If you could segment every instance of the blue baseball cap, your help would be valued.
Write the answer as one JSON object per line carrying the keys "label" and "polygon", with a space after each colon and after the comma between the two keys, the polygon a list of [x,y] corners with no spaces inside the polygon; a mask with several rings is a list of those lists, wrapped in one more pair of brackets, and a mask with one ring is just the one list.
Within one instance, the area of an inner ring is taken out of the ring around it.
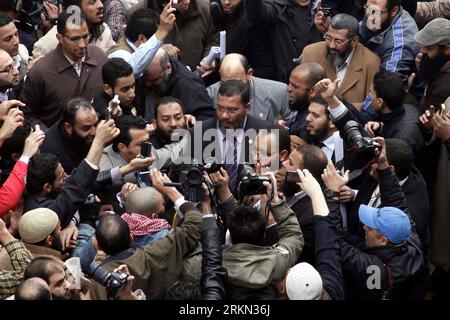
{"label": "blue baseball cap", "polygon": [[405,241],[410,237],[411,229],[411,224],[408,215],[398,208],[392,207],[375,208],[365,205],[361,205],[359,209],[359,218],[361,222],[369,227],[377,230],[389,240],[392,244],[400,244]]}

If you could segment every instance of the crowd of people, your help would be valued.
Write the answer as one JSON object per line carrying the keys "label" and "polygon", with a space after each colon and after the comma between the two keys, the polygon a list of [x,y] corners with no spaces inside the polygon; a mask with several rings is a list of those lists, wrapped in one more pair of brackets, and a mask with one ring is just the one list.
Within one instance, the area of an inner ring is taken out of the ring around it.
{"label": "crowd of people", "polygon": [[[437,300],[450,298],[450,0],[419,1],[411,0],[81,0],[5,0],[0,4],[0,299],[31,300],[340,300]],[[207,59],[219,47],[221,57]]]}

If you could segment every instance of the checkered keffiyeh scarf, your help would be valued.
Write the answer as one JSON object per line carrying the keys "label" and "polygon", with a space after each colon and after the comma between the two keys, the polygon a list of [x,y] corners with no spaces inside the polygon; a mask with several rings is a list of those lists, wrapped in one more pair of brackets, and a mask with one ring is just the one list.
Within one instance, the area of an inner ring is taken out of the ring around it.
{"label": "checkered keffiyeh scarf", "polygon": [[164,219],[151,219],[145,216],[139,214],[133,213],[129,214],[125,213],[120,217],[128,224],[130,229],[130,233],[134,236],[142,236],[161,231],[165,229],[170,229],[171,227],[168,222]]}

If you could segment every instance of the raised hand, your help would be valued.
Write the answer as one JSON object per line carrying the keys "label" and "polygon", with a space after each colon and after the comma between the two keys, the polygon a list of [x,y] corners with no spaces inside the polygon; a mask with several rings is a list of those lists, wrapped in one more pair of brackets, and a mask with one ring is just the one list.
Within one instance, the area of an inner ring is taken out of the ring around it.
{"label": "raised hand", "polygon": [[22,155],[30,158],[37,153],[45,138],[45,134],[43,131],[39,130],[40,131],[35,131],[33,132],[26,138],[24,148]]}
{"label": "raised hand", "polygon": [[334,191],[338,192],[342,186],[343,186],[348,183],[349,177],[349,171],[347,170],[344,175],[345,176],[341,176],[334,166],[332,162],[328,161],[327,167],[325,168],[323,173],[321,176],[327,188],[333,191]]}
{"label": "raised hand", "polygon": [[96,129],[96,134],[94,140],[104,146],[112,140],[118,135],[119,135],[120,131],[118,128],[116,128],[114,120],[111,119],[106,121],[104,120],[100,121]]}
{"label": "raised hand", "polygon": [[174,12],[177,10],[169,5],[171,4],[169,2],[164,8],[160,15],[160,23],[156,32],[155,35],[159,40],[165,40],[165,39],[171,31],[173,29],[176,19]]}

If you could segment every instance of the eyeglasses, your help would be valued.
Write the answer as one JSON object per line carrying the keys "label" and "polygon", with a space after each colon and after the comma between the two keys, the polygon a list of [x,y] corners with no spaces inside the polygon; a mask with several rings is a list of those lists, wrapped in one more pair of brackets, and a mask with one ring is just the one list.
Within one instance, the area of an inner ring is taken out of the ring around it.
{"label": "eyeglasses", "polygon": [[230,114],[237,114],[239,112],[239,108],[229,109],[217,105],[216,107],[217,109],[220,113],[224,113],[226,112]]}
{"label": "eyeglasses", "polygon": [[340,46],[343,45],[352,40],[352,39],[345,40],[345,41],[343,40],[334,38],[328,35],[324,35],[323,37],[325,41],[330,42],[332,42],[334,40],[335,43]]}
{"label": "eyeglasses", "polygon": [[373,5],[370,6],[364,5],[365,12],[368,14],[373,15],[380,15],[389,11],[390,10],[382,10]]}
{"label": "eyeglasses", "polygon": [[12,64],[8,66],[2,71],[0,72],[2,73],[6,73],[10,74],[10,75],[14,73],[14,69],[15,69],[13,65]]}
{"label": "eyeglasses", "polygon": [[81,39],[86,42],[87,41],[89,41],[91,37],[91,34],[89,33],[83,36],[79,37],[70,37],[64,34],[61,35],[65,37],[69,40],[73,42],[79,42]]}

